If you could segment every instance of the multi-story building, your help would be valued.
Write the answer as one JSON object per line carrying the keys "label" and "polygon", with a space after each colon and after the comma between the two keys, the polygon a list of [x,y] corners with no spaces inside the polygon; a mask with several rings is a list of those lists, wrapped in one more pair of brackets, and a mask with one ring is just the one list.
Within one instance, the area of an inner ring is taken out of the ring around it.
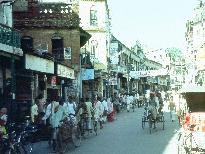
{"label": "multi-story building", "polygon": [[[145,54],[147,59],[156,63],[155,65],[157,66],[157,62],[159,67],[154,67],[156,66],[151,67],[151,69],[156,69],[154,70],[161,69],[165,71],[167,71],[167,75],[163,75],[161,76],[155,77],[155,83],[158,83],[159,87],[162,87],[159,89],[163,90],[167,90],[168,85],[170,81],[169,80],[170,78],[169,73],[170,75],[171,65],[171,59],[169,55],[166,50],[166,49],[161,48],[159,49],[147,49],[149,48],[145,49]],[[151,81],[153,80],[152,78]]]}
{"label": "multi-story building", "polygon": [[200,84],[200,85],[204,84],[204,76],[205,64],[204,66],[205,58],[205,32],[205,2],[202,0],[200,0],[195,8],[194,8],[192,17],[187,21],[186,26],[187,30],[186,31],[186,36],[187,50],[186,59],[187,71],[186,84]]}
{"label": "multi-story building", "polygon": [[[1,107],[7,103],[10,104],[15,104],[16,96],[16,88],[17,90],[16,83],[16,78],[18,75],[17,69],[19,68],[20,62],[20,58],[22,57],[23,53],[23,52],[20,47],[20,33],[19,31],[14,29],[13,27],[13,23],[12,14],[13,9],[12,5],[13,1],[7,0],[1,0],[0,3],[0,105]],[[8,106],[9,111],[9,115],[10,115],[12,106]]]}
{"label": "multi-story building", "polygon": [[30,0],[28,1],[16,1],[14,12],[14,26],[21,31],[22,36],[21,39],[21,46],[24,52],[24,58],[22,63],[22,67],[18,69],[19,76],[18,81],[18,93],[17,97],[19,102],[26,102],[30,105],[39,94],[43,94],[44,98],[51,100],[55,100],[60,97],[67,98],[67,96],[72,95],[78,96],[80,84],[79,80],[80,78],[80,49],[87,41],[91,36],[81,28],[79,27],[80,19],[75,4],[71,4],[58,2],[52,3],[39,2],[34,0]]}
{"label": "multi-story building", "polygon": [[[85,52],[89,53],[95,72],[93,84],[91,84],[92,87],[89,87],[89,80],[87,84],[87,88],[84,88],[85,91],[83,92],[85,96],[91,96],[91,93],[100,95],[101,96],[105,96],[106,92],[106,88],[107,68],[107,63],[109,52],[109,48],[110,40],[109,42],[110,34],[110,24],[109,11],[108,7],[107,0],[79,0],[79,15],[81,19],[81,27],[93,36],[90,39],[87,43],[82,51]],[[89,89],[91,88],[91,92]],[[84,84],[86,84],[85,81]]]}

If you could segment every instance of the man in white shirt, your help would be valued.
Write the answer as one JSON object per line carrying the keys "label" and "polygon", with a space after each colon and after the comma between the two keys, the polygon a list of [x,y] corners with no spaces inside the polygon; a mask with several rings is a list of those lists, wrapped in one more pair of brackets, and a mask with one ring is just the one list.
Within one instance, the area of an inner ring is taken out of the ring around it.
{"label": "man in white shirt", "polygon": [[129,94],[128,96],[127,94],[127,111],[129,112],[133,102],[133,96]]}
{"label": "man in white shirt", "polygon": [[102,130],[103,127],[102,122],[103,108],[102,104],[100,100],[101,100],[100,97],[97,97],[97,99],[95,103],[94,104],[94,118],[98,120],[100,123],[100,127]]}
{"label": "man in white shirt", "polygon": [[106,100],[106,98],[103,98],[102,104],[103,110],[103,117],[102,118],[103,122],[106,122],[107,118],[108,108],[108,104]]}
{"label": "man in white shirt", "polygon": [[76,103],[74,102],[72,97],[69,97],[69,101],[64,102],[63,107],[65,108],[68,115],[71,114],[73,114],[71,116],[76,123],[76,116],[75,118],[76,110]]}

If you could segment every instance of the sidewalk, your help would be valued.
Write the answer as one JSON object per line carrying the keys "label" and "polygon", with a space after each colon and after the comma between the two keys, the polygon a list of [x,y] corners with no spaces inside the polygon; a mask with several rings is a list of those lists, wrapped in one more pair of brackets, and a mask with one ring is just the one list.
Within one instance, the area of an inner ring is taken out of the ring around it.
{"label": "sidewalk", "polygon": [[48,142],[46,141],[43,141],[39,142],[33,144],[33,149],[32,154],[50,154],[51,152],[50,151],[52,150],[49,149]]}

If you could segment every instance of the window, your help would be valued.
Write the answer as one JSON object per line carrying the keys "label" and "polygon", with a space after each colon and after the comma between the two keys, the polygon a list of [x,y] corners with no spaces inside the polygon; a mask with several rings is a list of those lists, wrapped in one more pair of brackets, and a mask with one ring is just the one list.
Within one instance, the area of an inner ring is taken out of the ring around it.
{"label": "window", "polygon": [[90,25],[93,26],[97,26],[98,25],[97,16],[97,9],[96,11],[95,6],[92,6],[90,10]]}
{"label": "window", "polygon": [[21,47],[24,53],[25,52],[32,52],[33,48],[33,38],[29,36],[23,36],[21,39]]}
{"label": "window", "polygon": [[93,44],[91,47],[91,55],[95,55],[95,48],[96,48]]}
{"label": "window", "polygon": [[63,44],[63,39],[60,37],[53,37],[52,40],[52,51],[53,55],[56,59],[60,60],[64,59],[64,53],[63,55],[64,51]]}

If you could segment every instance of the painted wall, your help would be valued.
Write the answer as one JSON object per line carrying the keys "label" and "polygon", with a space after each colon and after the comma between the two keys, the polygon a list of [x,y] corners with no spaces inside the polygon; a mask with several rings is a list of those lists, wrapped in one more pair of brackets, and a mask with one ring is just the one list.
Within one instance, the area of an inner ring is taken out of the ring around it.
{"label": "painted wall", "polygon": [[51,53],[52,53],[52,42],[51,40],[53,36],[58,36],[63,38],[63,42],[64,48],[67,47],[71,47],[72,57],[72,62],[70,64],[70,59],[68,62],[69,65],[74,64],[79,65],[79,61],[80,55],[79,57],[80,51],[80,32],[77,30],[71,30],[55,29],[51,30],[47,29],[34,29],[26,31],[26,30],[22,32],[22,36],[31,36],[33,39],[34,49],[39,48],[39,45],[44,45],[45,43],[48,47],[48,52]]}
{"label": "painted wall", "polygon": [[[106,2],[104,1],[96,1],[98,2],[92,1],[85,1],[81,0],[79,3],[79,17],[81,18],[81,22],[80,26],[85,30],[92,35],[92,36],[89,41],[86,45],[86,48],[90,50],[88,51],[91,51],[92,44],[92,40],[96,40],[97,42],[97,46],[95,55],[96,57],[96,61],[97,63],[101,63],[107,66],[107,59],[108,47],[108,43],[106,43],[107,38],[109,38],[107,34],[108,34],[107,27],[107,22],[106,24],[107,19]],[[91,26],[90,23],[90,10],[91,8],[97,10],[97,22],[98,22],[97,26]]]}
{"label": "painted wall", "polygon": [[12,19],[12,5],[11,5],[8,3],[3,3],[1,4],[0,2],[0,23],[6,25],[10,27],[12,27],[12,22],[13,24]]}

